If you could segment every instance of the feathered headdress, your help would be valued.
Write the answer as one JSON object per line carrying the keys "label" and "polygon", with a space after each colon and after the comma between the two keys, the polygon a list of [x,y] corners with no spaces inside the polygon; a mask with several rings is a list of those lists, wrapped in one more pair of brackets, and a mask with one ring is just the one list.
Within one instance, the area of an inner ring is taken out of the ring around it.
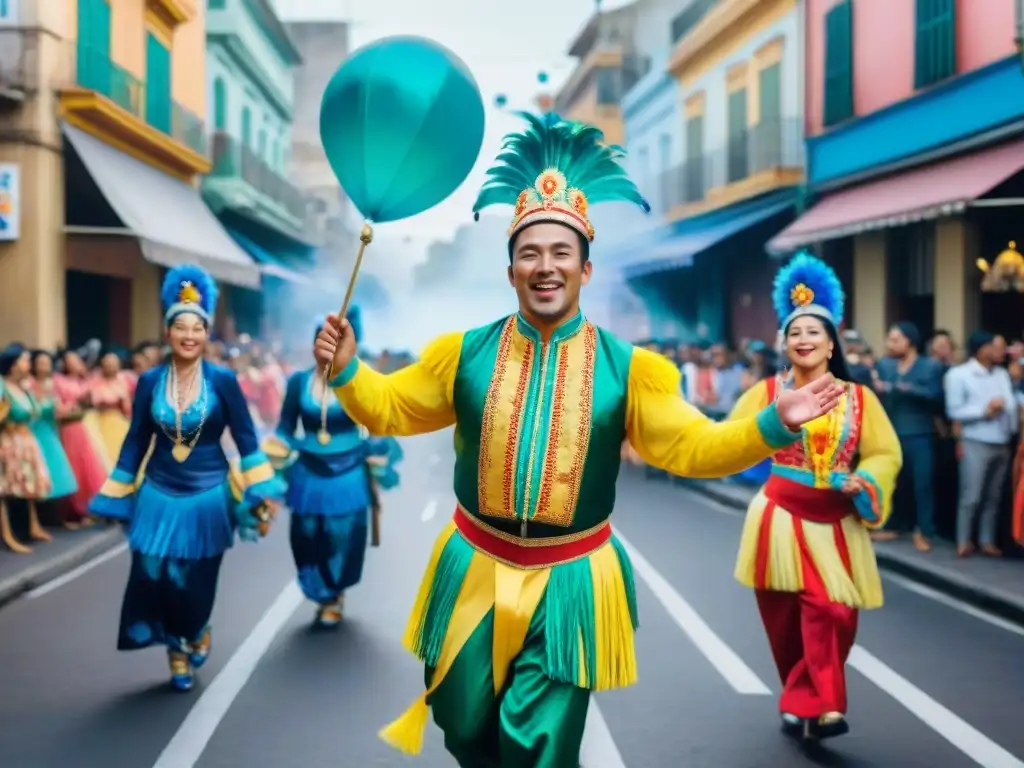
{"label": "feathered headdress", "polygon": [[509,231],[510,237],[527,225],[541,221],[552,221],[570,226],[592,241],[594,230],[588,216],[588,204],[612,201],[634,202],[647,212],[651,209],[618,161],[626,156],[622,147],[602,145],[604,135],[598,128],[578,122],[568,122],[553,113],[540,117],[523,112],[518,112],[529,124],[525,131],[507,136],[495,164],[487,173],[488,177],[473,208],[475,219],[483,208],[497,204],[511,204],[516,209]]}
{"label": "feathered headdress", "polygon": [[[349,307],[345,318],[348,320],[353,331],[355,341],[358,343],[362,340],[362,331],[361,312],[358,306],[353,305]],[[314,339],[318,336],[319,332],[323,327],[326,321],[326,316],[321,315],[316,318],[315,324]]]}
{"label": "feathered headdress", "polygon": [[164,280],[161,291],[161,299],[164,312],[165,324],[170,325],[177,316],[186,313],[196,314],[209,326],[212,322],[218,298],[218,287],[213,278],[203,269],[194,265],[182,265],[169,271]]}
{"label": "feathered headdress", "polygon": [[797,316],[811,315],[827,320],[836,328],[843,318],[845,298],[841,283],[833,270],[821,260],[806,252],[796,254],[778,273],[774,281],[772,300],[782,328],[786,328]]}

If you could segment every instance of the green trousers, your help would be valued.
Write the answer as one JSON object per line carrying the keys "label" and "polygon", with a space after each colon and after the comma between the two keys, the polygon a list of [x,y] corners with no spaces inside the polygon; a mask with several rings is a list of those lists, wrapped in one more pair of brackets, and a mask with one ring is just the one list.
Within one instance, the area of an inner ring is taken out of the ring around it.
{"label": "green trousers", "polygon": [[[577,768],[591,691],[549,679],[543,671],[546,652],[544,632],[546,600],[542,600],[532,619],[522,651],[514,660],[503,689],[495,694],[492,661],[493,633],[493,610],[479,625],[455,660],[444,680],[429,699],[435,721],[444,733],[446,748],[462,768]],[[427,667],[425,684],[430,685],[434,669]]]}

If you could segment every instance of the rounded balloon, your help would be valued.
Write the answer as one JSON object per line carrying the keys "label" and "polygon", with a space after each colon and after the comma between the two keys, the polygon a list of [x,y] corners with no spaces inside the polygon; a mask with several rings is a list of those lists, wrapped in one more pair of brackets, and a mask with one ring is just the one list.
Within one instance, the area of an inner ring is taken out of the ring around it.
{"label": "rounded balloon", "polygon": [[484,106],[477,83],[465,64],[453,52],[435,42],[419,37],[404,36],[383,39],[357,50],[333,75],[323,94],[320,115],[320,133],[326,156],[344,191],[363,216],[376,224],[413,216],[443,201],[465,180],[475,164],[484,138]]}
{"label": "rounded balloon", "polygon": [[538,82],[542,84],[547,83],[549,78],[548,73],[544,72],[545,71],[540,71],[537,76]]}
{"label": "rounded balloon", "polygon": [[504,108],[507,104],[507,98],[504,94],[500,94],[495,97],[495,106],[499,108]]}

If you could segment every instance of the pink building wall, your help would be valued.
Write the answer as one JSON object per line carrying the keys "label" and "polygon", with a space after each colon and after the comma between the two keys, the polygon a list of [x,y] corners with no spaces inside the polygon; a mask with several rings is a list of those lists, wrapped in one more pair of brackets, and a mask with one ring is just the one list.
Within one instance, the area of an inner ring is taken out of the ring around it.
{"label": "pink building wall", "polygon": [[[865,116],[914,95],[914,60],[915,0],[853,0],[854,38],[854,107],[857,116]],[[957,0],[957,72],[968,72],[1016,53],[1014,0]],[[805,0],[805,78],[805,133],[812,136],[823,133],[825,37],[825,15],[838,0]]]}

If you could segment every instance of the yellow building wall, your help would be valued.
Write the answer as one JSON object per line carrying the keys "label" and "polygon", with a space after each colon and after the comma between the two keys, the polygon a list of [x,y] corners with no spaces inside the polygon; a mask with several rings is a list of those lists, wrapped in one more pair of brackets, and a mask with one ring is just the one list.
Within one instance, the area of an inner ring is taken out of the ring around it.
{"label": "yellow building wall", "polygon": [[195,2],[196,14],[193,19],[179,26],[174,33],[172,56],[172,98],[205,122],[207,117],[206,58],[205,2]]}
{"label": "yellow building wall", "polygon": [[146,77],[145,0],[110,0],[111,10],[111,57],[113,61],[144,82]]}

